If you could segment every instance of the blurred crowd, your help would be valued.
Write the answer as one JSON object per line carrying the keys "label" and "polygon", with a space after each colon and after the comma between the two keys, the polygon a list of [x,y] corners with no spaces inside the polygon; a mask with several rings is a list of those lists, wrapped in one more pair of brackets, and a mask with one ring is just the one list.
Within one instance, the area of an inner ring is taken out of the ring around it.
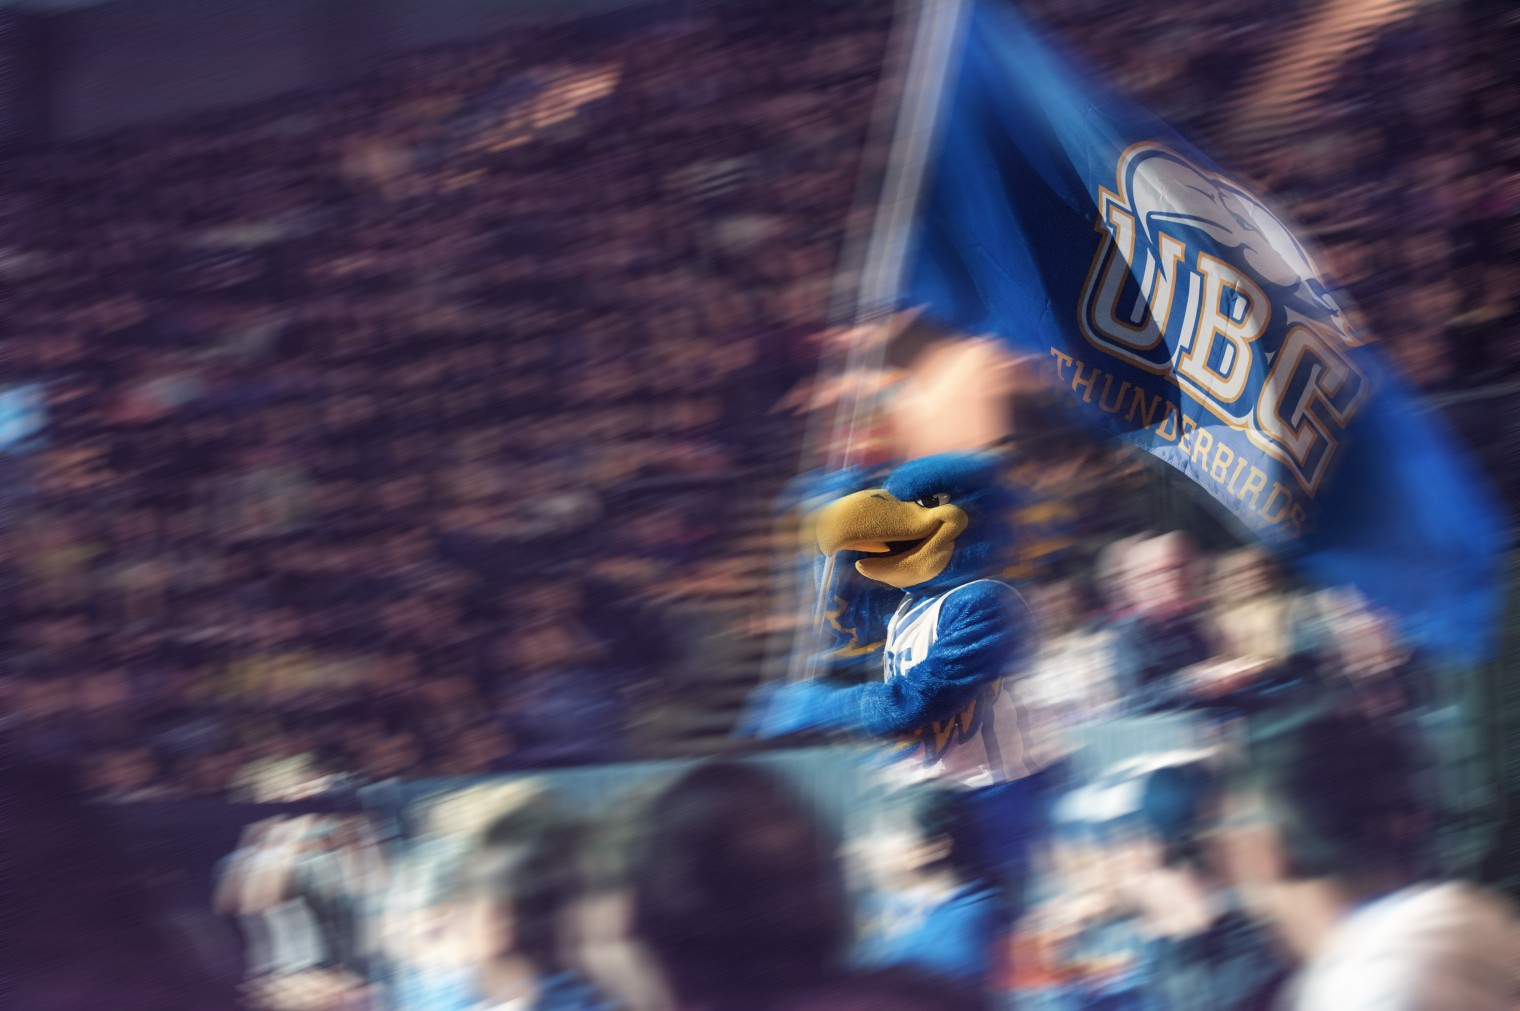
{"label": "blurred crowd", "polygon": [[[797,460],[801,422],[783,406],[841,333],[825,328],[829,284],[849,225],[890,5],[861,2],[812,11],[739,9],[661,17],[631,30],[563,24],[405,56],[353,87],[15,158],[6,164],[7,383],[45,392],[46,427],[3,458],[6,502],[19,533],[5,563],[13,676],[3,686],[23,746],[80,764],[96,792],[119,800],[224,793],[267,801],[401,777],[452,776],[661,753],[672,742],[655,720],[662,708],[710,691],[704,674],[723,665],[753,671],[769,570],[766,510]],[[1520,173],[1503,54],[1516,26],[1462,24],[1446,9],[1427,9],[1382,29],[1303,112],[1291,143],[1253,145],[1232,137],[1227,95],[1244,72],[1235,51],[1285,8],[1034,3],[1033,9],[1095,68],[1255,175],[1313,230],[1390,350],[1425,387],[1466,386],[1510,370]],[[1038,591],[1054,637],[1044,664],[1090,671],[1091,692],[1072,712],[1156,708],[1277,688],[1286,658],[1333,653],[1382,687],[1376,706],[1409,706],[1408,658],[1382,620],[1331,594],[1289,595],[1265,560],[1249,551],[1196,560],[1178,539],[1116,544],[1092,571]],[[1107,517],[1099,541],[1154,528]]]}
{"label": "blurred crowd", "polygon": [[[1309,709],[1227,748],[1203,748],[1121,764],[1059,796],[1040,856],[1039,903],[1019,920],[1007,915],[1005,884],[986,858],[966,793],[928,784],[880,795],[854,815],[830,809],[816,789],[839,769],[812,753],[808,763],[710,761],[651,776],[625,764],[612,796],[590,800],[552,777],[527,777],[420,796],[406,810],[416,830],[397,836],[388,817],[306,813],[261,818],[217,868],[217,913],[154,906],[130,856],[88,823],[108,808],[81,804],[64,779],[40,777],[51,789],[24,793],[21,812],[67,831],[62,852],[37,855],[37,878],[15,891],[13,912],[28,922],[18,994],[30,1008],[95,1006],[192,1011],[240,1005],[265,1011],[593,1011],[805,1011],[992,1008],[1248,1011],[1392,1007],[1504,1011],[1520,994],[1512,959],[1520,927],[1512,906],[1481,887],[1431,871],[1431,796],[1415,752],[1392,730],[1359,712]],[[218,975],[185,933],[213,936],[230,929],[242,940],[244,970]],[[69,901],[99,890],[116,898],[114,907]],[[58,956],[90,950],[83,966]]]}
{"label": "blurred crowd", "polygon": [[1186,533],[1178,531],[1157,535],[1133,535],[1107,543],[1090,565],[1074,566],[1035,587],[1031,596],[1043,630],[1039,651],[1025,677],[1025,693],[1053,714],[1055,724],[1077,731],[1098,729],[1118,717],[1193,710],[1245,716],[1312,698],[1321,702],[1339,701],[1394,725],[1416,720],[1441,701],[1438,671],[1423,668],[1418,652],[1401,641],[1395,620],[1371,607],[1352,589],[1312,590],[1291,586],[1265,551],[1253,547],[1201,553]]}
{"label": "blurred crowd", "polygon": [[468,775],[527,765],[626,758],[638,716],[663,702],[686,668],[714,662],[693,640],[747,636],[733,593],[760,592],[768,561],[752,535],[796,450],[796,419],[766,412],[794,381],[811,372],[885,36],[884,12],[864,6],[800,19],[789,13],[664,18],[611,36],[572,24],[410,55],[346,92],[296,97],[201,124],[124,135],[9,163],[10,375],[45,388],[49,420],[26,458],[8,462],[25,491],[12,563],[20,582],[10,700],[41,753],[81,758],[100,793],[123,798],[229,791],[264,799],[397,776]]}

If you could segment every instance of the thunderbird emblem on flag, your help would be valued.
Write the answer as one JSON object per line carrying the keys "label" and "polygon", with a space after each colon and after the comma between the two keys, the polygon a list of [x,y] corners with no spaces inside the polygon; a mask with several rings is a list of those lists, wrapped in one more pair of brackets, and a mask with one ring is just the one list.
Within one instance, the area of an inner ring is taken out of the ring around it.
{"label": "thunderbird emblem on flag", "polygon": [[[1097,402],[1104,412],[1123,412],[1126,424],[1140,423],[1168,441],[1191,435],[1188,456],[1219,497],[1236,498],[1257,530],[1281,525],[1290,537],[1303,531],[1307,506],[1329,471],[1344,432],[1367,397],[1369,380],[1342,349],[1358,344],[1314,262],[1275,214],[1246,190],[1161,145],[1143,142],[1124,151],[1117,167],[1115,192],[1099,186],[1097,226],[1102,238],[1082,290],[1077,320],[1087,344],[1110,359]],[[1190,425],[1161,394],[1148,394],[1142,375],[1165,377],[1218,423]],[[1267,455],[1295,480],[1285,485],[1249,463],[1258,451]],[[1083,391],[1084,402],[1093,402],[1097,375]]]}

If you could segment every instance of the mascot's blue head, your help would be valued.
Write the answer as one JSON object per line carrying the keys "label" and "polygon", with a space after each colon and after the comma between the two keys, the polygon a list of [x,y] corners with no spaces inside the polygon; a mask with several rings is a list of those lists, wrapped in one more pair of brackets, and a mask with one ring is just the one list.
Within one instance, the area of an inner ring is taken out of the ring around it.
{"label": "mascot's blue head", "polygon": [[867,578],[906,590],[936,592],[980,578],[997,575],[1006,566],[1013,547],[1011,517],[1021,502],[1004,480],[1004,461],[994,454],[954,453],[927,457],[905,463],[893,471],[881,487],[857,492],[825,506],[816,517],[816,533],[820,549],[829,556],[841,551],[859,554],[855,568]]}

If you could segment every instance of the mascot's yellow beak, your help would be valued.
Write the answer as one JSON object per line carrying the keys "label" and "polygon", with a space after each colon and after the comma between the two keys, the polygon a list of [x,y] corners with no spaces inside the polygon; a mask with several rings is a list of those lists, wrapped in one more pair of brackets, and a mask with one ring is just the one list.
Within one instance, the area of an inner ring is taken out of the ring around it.
{"label": "mascot's yellow beak", "polygon": [[819,510],[813,523],[819,549],[828,556],[845,549],[871,554],[855,563],[858,572],[870,579],[905,589],[938,577],[950,563],[956,539],[970,522],[964,510],[948,503],[931,505],[901,501],[879,488],[851,494]]}

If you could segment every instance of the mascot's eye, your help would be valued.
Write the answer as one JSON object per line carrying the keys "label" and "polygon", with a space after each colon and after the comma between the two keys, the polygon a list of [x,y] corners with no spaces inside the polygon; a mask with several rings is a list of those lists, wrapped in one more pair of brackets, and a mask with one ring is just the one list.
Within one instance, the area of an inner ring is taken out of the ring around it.
{"label": "mascot's eye", "polygon": [[949,496],[946,494],[936,494],[921,497],[915,500],[915,504],[925,508],[933,508],[949,503]]}

